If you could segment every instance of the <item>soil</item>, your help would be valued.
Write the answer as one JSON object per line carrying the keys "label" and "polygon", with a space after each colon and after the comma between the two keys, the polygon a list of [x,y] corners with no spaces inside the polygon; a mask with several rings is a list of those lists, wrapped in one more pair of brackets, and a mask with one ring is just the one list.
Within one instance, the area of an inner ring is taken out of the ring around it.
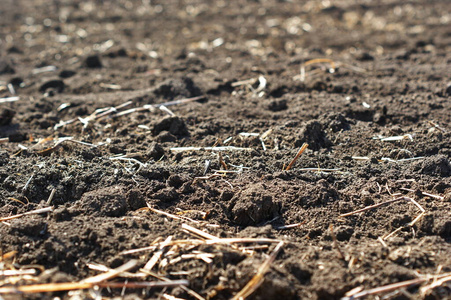
{"label": "soil", "polygon": [[[1,268],[36,268],[38,272],[33,281],[23,277],[17,284],[77,281],[100,273],[87,267],[93,262],[115,268],[136,257],[140,268],[144,266],[154,251],[125,255],[120,252],[148,246],[158,238],[188,239],[194,237],[180,229],[183,222],[219,237],[268,238],[286,241],[259,287],[248,299],[339,299],[356,287],[368,289],[432,274],[451,272],[451,24],[450,1],[285,1],[217,0],[153,1],[147,0],[89,1],[3,0],[0,12],[0,98],[19,96],[18,101],[0,103],[0,216],[5,217],[52,205],[52,213],[28,215],[0,224],[1,252],[17,251],[12,262],[5,257]],[[229,299],[244,287],[274,248],[274,244],[250,244],[255,250],[244,252],[233,246],[199,246],[193,250],[212,254],[212,260],[188,259],[154,267],[153,271],[170,279],[188,279],[190,288],[206,299]],[[195,299],[182,288],[160,289],[101,289],[96,292],[105,297],[155,299],[171,295],[185,299]],[[451,299],[451,288],[445,284],[422,293],[419,285],[367,297],[390,299]],[[23,299],[35,298],[90,299],[96,296],[93,290],[23,295]],[[345,217],[338,216],[401,196],[408,198]],[[285,169],[304,142],[310,145],[289,171]],[[88,119],[97,109],[118,107],[104,118]],[[161,103],[198,96],[197,100],[158,108]],[[180,221],[142,208],[148,207],[185,218]],[[120,116],[117,112],[146,105],[154,107]],[[241,147],[221,152],[209,150],[213,146]],[[176,147],[201,147],[190,151],[177,151]],[[424,210],[424,215],[415,221],[422,211],[410,199],[414,199]],[[300,68],[305,63],[305,78],[301,81]],[[312,59],[330,59],[310,65]],[[63,137],[72,137],[73,141],[60,142]],[[212,175],[226,167],[229,172]],[[1,284],[11,284],[4,276]],[[194,253],[183,247],[178,251]]]}

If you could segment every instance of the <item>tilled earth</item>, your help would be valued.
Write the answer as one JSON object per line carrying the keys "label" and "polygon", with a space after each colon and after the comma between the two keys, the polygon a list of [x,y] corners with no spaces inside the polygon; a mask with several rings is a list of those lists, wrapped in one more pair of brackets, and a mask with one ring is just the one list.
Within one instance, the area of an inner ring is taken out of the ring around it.
{"label": "tilled earth", "polygon": [[[262,238],[285,241],[252,299],[338,299],[354,288],[369,289],[403,281],[451,272],[451,70],[451,3],[447,1],[288,1],[214,0],[157,1],[3,0],[0,10],[0,218],[51,206],[54,211],[6,220],[0,225],[3,270],[34,268],[38,273],[30,278],[0,276],[2,286],[52,282],[75,282],[100,273],[88,267],[94,262],[114,269],[136,257],[139,270],[154,254],[159,247],[133,254],[121,253],[167,240],[185,240],[195,238],[180,227],[184,223],[221,238]],[[107,289],[21,295],[25,298],[91,299],[97,296],[170,300],[170,296],[186,299],[230,299],[244,287],[272,252],[276,243],[237,244],[163,247],[152,272],[169,279],[188,279],[190,293],[185,289]],[[446,282],[435,288],[426,288],[430,281],[369,296],[390,299],[451,299],[451,288]],[[304,143],[310,145],[288,171],[287,167]],[[401,197],[398,201],[372,208],[376,204]],[[347,216],[339,216],[367,207],[365,211]],[[150,276],[129,281],[154,280]]]}

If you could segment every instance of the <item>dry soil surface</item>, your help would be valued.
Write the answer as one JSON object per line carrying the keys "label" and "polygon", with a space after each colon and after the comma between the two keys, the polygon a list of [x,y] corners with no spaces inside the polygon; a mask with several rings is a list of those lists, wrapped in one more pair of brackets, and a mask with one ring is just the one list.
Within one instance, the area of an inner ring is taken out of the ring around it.
{"label": "dry soil surface", "polygon": [[[77,282],[137,259],[136,267],[106,282],[141,282],[188,279],[187,288],[95,288],[84,290],[23,294],[21,299],[85,299],[123,297],[127,299],[230,299],[238,294],[266,261],[270,263],[261,286],[249,295],[249,299],[337,299],[354,294],[354,298],[385,299],[451,299],[450,283],[430,280],[424,276],[451,273],[451,4],[449,0],[385,1],[343,0],[339,1],[213,0],[157,1],[3,0],[0,9],[0,207],[1,293],[5,288],[44,283]],[[413,279],[413,284],[365,297],[365,290]],[[287,168],[304,142],[310,146],[291,167]],[[184,223],[212,235],[199,236],[181,227]],[[8,270],[33,270],[33,275],[7,276]],[[52,206],[51,212],[6,218]],[[217,238],[253,238],[261,241],[221,240]],[[136,253],[123,252],[144,247],[148,248]],[[280,251],[274,252],[279,240],[283,241]],[[368,207],[364,212],[344,215]],[[4,298],[18,299],[14,294]]]}

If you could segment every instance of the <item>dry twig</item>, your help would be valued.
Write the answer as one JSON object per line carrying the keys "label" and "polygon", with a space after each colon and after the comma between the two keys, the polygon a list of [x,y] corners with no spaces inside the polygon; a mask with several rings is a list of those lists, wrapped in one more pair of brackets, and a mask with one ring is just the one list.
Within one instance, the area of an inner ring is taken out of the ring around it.
{"label": "dry twig", "polygon": [[20,214],[15,215],[7,217],[0,218],[0,222],[8,221],[14,219],[22,217],[27,215],[40,214],[50,212],[53,210],[53,207],[48,207],[44,208],[38,209]]}

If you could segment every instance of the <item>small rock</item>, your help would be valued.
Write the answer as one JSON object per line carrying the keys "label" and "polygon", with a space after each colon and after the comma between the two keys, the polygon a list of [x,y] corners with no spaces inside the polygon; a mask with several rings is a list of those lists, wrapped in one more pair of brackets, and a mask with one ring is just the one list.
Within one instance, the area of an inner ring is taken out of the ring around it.
{"label": "small rock", "polygon": [[374,60],[374,58],[370,53],[366,52],[363,52],[359,54],[356,58],[357,60],[362,61],[370,61]]}
{"label": "small rock", "polygon": [[181,187],[184,182],[184,180],[180,175],[176,174],[172,175],[167,179],[167,185],[173,187],[177,188]]}
{"label": "small rock", "polygon": [[325,91],[327,89],[327,85],[324,81],[318,80],[319,81],[315,81],[309,84],[308,87],[309,89],[319,91]]}
{"label": "small rock", "polygon": [[271,111],[276,112],[280,111],[285,110],[288,108],[287,104],[287,100],[285,99],[282,99],[278,100],[272,100],[268,105],[268,109]]}
{"label": "small rock", "polygon": [[9,82],[11,84],[15,87],[17,88],[18,87],[23,87],[24,85],[23,79],[20,77],[16,77],[12,78]]}
{"label": "small rock", "polygon": [[64,91],[65,85],[63,81],[58,79],[54,79],[56,80],[51,80],[46,82],[40,86],[39,91],[42,93],[46,93],[53,92],[60,93]]}
{"label": "small rock", "polygon": [[349,240],[352,236],[354,232],[354,228],[350,226],[344,225],[340,226],[335,229],[335,234],[338,241],[345,241]]}
{"label": "small rock", "polygon": [[46,233],[47,227],[47,223],[46,223],[44,218],[40,217],[34,217],[34,218],[15,220],[11,222],[11,225],[10,230],[12,234],[17,234],[31,236],[38,236],[43,235]]}
{"label": "small rock", "polygon": [[266,187],[261,184],[256,184],[256,185],[244,190],[233,197],[231,201],[230,217],[233,222],[241,226],[254,226],[278,216],[281,208],[281,203],[276,200],[273,196],[265,193]]}
{"label": "small rock", "polygon": [[175,142],[177,141],[177,137],[170,133],[171,132],[163,131],[157,136],[156,141],[160,143]]}
{"label": "small rock", "polygon": [[420,168],[421,173],[433,176],[437,176],[446,177],[451,175],[451,165],[449,159],[444,155],[434,155],[436,156],[429,157],[425,159],[425,160],[421,162],[421,170]]}
{"label": "small rock", "polygon": [[441,237],[445,239],[447,239],[451,238],[451,220],[441,220],[439,221],[438,221],[436,226],[436,230]]}
{"label": "small rock", "polygon": [[69,78],[75,75],[76,73],[75,71],[69,70],[63,70],[59,73],[59,77],[62,78]]}
{"label": "small rock", "polygon": [[0,59],[0,75],[5,74],[14,74],[15,72],[14,68],[11,65],[11,63],[4,59]]}
{"label": "small rock", "polygon": [[152,158],[156,161],[160,159],[165,155],[163,147],[159,144],[157,143],[153,143],[150,147],[148,152],[147,153],[147,157]]}
{"label": "small rock", "polygon": [[312,120],[306,123],[302,129],[300,135],[300,139],[296,143],[296,147],[299,147],[305,142],[309,144],[309,148],[316,151],[322,148],[328,147],[332,145],[332,144],[326,135],[321,124],[317,121]]}
{"label": "small rock", "polygon": [[16,132],[9,135],[9,142],[21,142],[27,139],[28,137],[29,136],[25,133]]}
{"label": "small rock", "polygon": [[103,65],[99,56],[100,55],[91,55],[87,57],[86,58],[84,64],[86,67],[91,68],[101,68]]}
{"label": "small rock", "polygon": [[21,54],[24,52],[21,49],[16,46],[12,45],[14,46],[12,46],[7,49],[7,53],[11,54],[15,53],[13,54]]}
{"label": "small rock", "polygon": [[0,114],[0,126],[2,126],[9,125],[12,121],[12,120],[15,115],[15,111],[11,110],[7,108],[3,108]]}
{"label": "small rock", "polygon": [[80,213],[85,215],[117,217],[122,216],[127,212],[127,204],[126,199],[123,188],[119,186],[114,186],[88,192],[83,194],[80,200],[78,200],[70,210],[73,214]]}
{"label": "small rock", "polygon": [[53,213],[53,218],[58,222],[63,221],[67,221],[71,220],[71,216],[69,212],[66,207],[60,207],[56,209],[55,209]]}
{"label": "small rock", "polygon": [[189,133],[187,127],[185,123],[182,118],[176,117],[165,117],[156,124],[155,125],[152,131],[153,135],[157,135],[163,131],[168,131],[172,134],[179,137],[182,136],[187,136]]}
{"label": "small rock", "polygon": [[192,79],[188,78],[184,78],[180,79],[169,79],[163,82],[157,86],[153,92],[156,96],[161,96],[167,99],[173,99],[177,97],[192,97],[196,96],[201,95],[201,91],[199,87],[194,83]]}
{"label": "small rock", "polygon": [[451,96],[451,82],[449,83],[448,84],[445,90],[445,95],[450,96]]}
{"label": "small rock", "polygon": [[136,210],[146,206],[145,196],[140,190],[136,189],[131,189],[133,190],[128,191],[126,196],[126,200],[128,207],[132,210]]}

